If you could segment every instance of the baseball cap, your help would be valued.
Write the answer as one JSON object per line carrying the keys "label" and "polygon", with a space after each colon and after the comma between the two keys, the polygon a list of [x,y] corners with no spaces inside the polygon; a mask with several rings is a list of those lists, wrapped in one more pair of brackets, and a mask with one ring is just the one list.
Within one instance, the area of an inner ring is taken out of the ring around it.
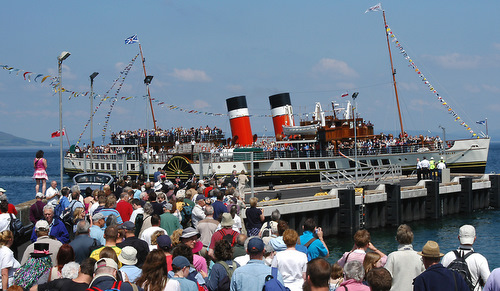
{"label": "baseball cap", "polygon": [[176,256],[172,261],[172,265],[182,269],[182,268],[190,266],[190,263],[186,257],[182,256]]}
{"label": "baseball cap", "polygon": [[37,231],[41,231],[39,230],[45,231],[49,229],[49,225],[47,221],[45,220],[41,220],[37,221],[35,225],[35,230]]}
{"label": "baseball cap", "polygon": [[170,237],[167,235],[162,235],[157,238],[157,244],[159,248],[170,248],[172,245]]}
{"label": "baseball cap", "polygon": [[195,236],[200,236],[200,234],[197,230],[192,227],[188,227],[182,231],[182,235],[179,237],[184,238],[189,238]]}
{"label": "baseball cap", "polygon": [[38,192],[38,194],[37,192],[35,197],[38,198],[44,198],[44,194],[42,192]]}
{"label": "baseball cap", "polygon": [[92,216],[92,220],[95,221],[102,219],[104,219],[104,215],[101,213],[97,213]]}
{"label": "baseball cap", "polygon": [[204,200],[207,198],[202,194],[198,194],[196,198],[196,201]]}
{"label": "baseball cap", "polygon": [[0,188],[0,192],[4,193],[7,191],[3,188]]}
{"label": "baseball cap", "polygon": [[102,267],[110,267],[118,270],[118,266],[116,262],[113,259],[109,258],[102,258],[97,261],[94,266],[94,271]]}
{"label": "baseball cap", "polygon": [[133,230],[135,229],[135,225],[134,223],[130,221],[127,221],[122,224],[118,226],[118,229]]}
{"label": "baseball cap", "polygon": [[261,238],[257,237],[253,237],[255,238],[250,239],[247,246],[247,251],[250,253],[258,253],[263,251],[265,246],[264,243]]}
{"label": "baseball cap", "polygon": [[475,228],[471,225],[463,225],[459,230],[459,239],[461,244],[470,245],[472,245],[474,242],[476,235]]}

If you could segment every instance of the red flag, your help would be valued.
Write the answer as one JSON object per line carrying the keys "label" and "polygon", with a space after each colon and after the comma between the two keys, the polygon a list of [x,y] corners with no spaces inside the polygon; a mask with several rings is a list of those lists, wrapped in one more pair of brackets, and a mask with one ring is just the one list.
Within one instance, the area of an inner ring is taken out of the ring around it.
{"label": "red flag", "polygon": [[[51,138],[58,137],[60,137],[60,131],[58,131],[60,130],[56,131],[51,134]],[[64,137],[65,133],[64,128],[62,134]]]}
{"label": "red flag", "polygon": [[347,97],[349,94],[347,92],[341,95],[342,99],[343,97]]}

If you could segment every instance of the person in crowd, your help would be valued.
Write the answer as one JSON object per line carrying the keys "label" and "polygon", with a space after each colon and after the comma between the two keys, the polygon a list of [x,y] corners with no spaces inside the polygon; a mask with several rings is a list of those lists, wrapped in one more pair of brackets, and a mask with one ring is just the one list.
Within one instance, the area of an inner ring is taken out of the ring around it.
{"label": "person in crowd", "polygon": [[420,256],[413,249],[412,243],[414,236],[411,227],[405,224],[403,224],[398,227],[396,235],[396,239],[399,244],[398,250],[389,254],[385,265],[384,266],[390,273],[392,277],[392,291],[408,291],[413,290],[412,280],[423,272],[425,269]]}
{"label": "person in crowd", "polygon": [[225,240],[221,240],[216,243],[214,251],[214,255],[216,259],[216,263],[212,267],[208,280],[206,280],[206,284],[209,290],[217,290],[223,280],[230,282],[230,276],[239,265],[232,260],[233,255],[231,246],[229,242]]}
{"label": "person in crowd", "polygon": [[212,237],[218,228],[219,222],[213,218],[214,209],[213,209],[212,205],[206,205],[205,208],[205,219],[198,222],[196,229],[200,235],[200,240],[203,245],[202,254],[206,254],[209,245]]}
{"label": "person in crowd", "polygon": [[135,224],[129,221],[125,221],[122,225],[118,226],[119,229],[124,229],[125,233],[124,240],[116,245],[123,250],[125,247],[129,246],[133,247],[136,251],[136,255],[138,260],[136,266],[140,268],[143,264],[149,251],[148,243],[140,239],[135,236]]}
{"label": "person in crowd", "polygon": [[[77,275],[74,279],[63,278],[59,279],[39,285],[36,285],[31,288],[30,291],[59,290],[84,291],[88,288],[92,280],[94,272],[94,266],[96,262],[95,259],[87,258],[82,261],[78,268]],[[63,273],[65,273],[65,269],[67,268],[63,268]]]}
{"label": "person in crowd", "polygon": [[186,279],[190,272],[190,262],[186,257],[182,256],[175,256],[172,262],[172,266],[174,274],[173,280],[177,281],[180,285],[180,290],[185,291],[195,291],[199,290],[197,284],[191,280]]}
{"label": "person in crowd", "polygon": [[368,274],[369,271],[374,268],[378,268],[382,267],[380,261],[381,257],[380,254],[373,252],[367,252],[365,256],[363,261],[363,265],[365,272],[365,274]]}
{"label": "person in crowd", "polygon": [[[272,237],[274,233],[275,234],[278,234],[278,221],[280,220],[281,216],[279,210],[275,209],[271,214],[270,220],[263,224],[259,232],[258,236],[262,238],[265,237]],[[277,235],[273,236],[277,238]]]}
{"label": "person in crowd", "polygon": [[356,260],[362,263],[366,254],[366,250],[369,249],[377,253],[381,256],[380,263],[383,267],[386,264],[387,256],[376,248],[371,242],[371,238],[370,234],[367,230],[363,229],[364,230],[358,230],[354,235],[354,244],[353,249],[349,252],[344,253],[342,257],[336,262],[343,267],[346,263],[353,260]]}
{"label": "person in crowd", "polygon": [[17,285],[21,287],[25,290],[29,289],[36,284],[42,284],[48,282],[49,275],[54,261],[50,258],[55,254],[50,251],[48,243],[42,243],[36,242],[31,250],[29,250],[33,252],[29,253],[27,248],[24,255],[28,254],[28,259],[18,268],[14,274],[14,285]]}
{"label": "person in crowd", "polygon": [[44,194],[40,192],[38,192],[35,197],[36,201],[35,202],[30,208],[29,213],[29,217],[30,221],[34,224],[36,224],[37,220],[44,219],[43,210],[44,205],[45,207],[45,203],[41,200],[44,198]]}
{"label": "person in crowd", "polygon": [[154,171],[154,182],[156,182],[160,181],[161,170],[162,170],[160,166],[155,173]]}
{"label": "person in crowd", "polygon": [[308,262],[307,255],[294,249],[298,239],[298,233],[292,229],[287,229],[283,235],[283,239],[288,249],[276,253],[270,266],[278,268],[283,277],[284,285],[291,290],[301,290],[306,276],[307,262]]}
{"label": "person in crowd", "polygon": [[121,285],[117,280],[118,264],[113,260],[108,258],[99,259],[95,264],[94,269],[94,278],[92,282],[89,287],[96,287],[102,290],[106,290],[120,286],[119,289],[123,291],[134,291],[132,290],[145,291],[141,286],[132,287],[132,283],[126,282],[121,282]]}
{"label": "person in crowd", "polygon": [[414,279],[413,283],[415,291],[450,290],[465,291],[470,290],[464,280],[459,274],[444,267],[440,262],[443,255],[440,251],[439,245],[434,241],[427,241],[423,248],[422,252],[417,253],[422,256],[423,263],[426,269],[425,271]]}
{"label": "person in crowd", "polygon": [[221,222],[220,224],[222,228],[214,233],[212,236],[210,244],[208,250],[208,255],[210,258],[214,258],[213,254],[214,250],[215,244],[218,240],[226,239],[231,240],[231,245],[233,246],[236,242],[237,237],[239,233],[233,230],[231,226],[235,223],[234,222],[230,214],[231,213],[223,213]]}
{"label": "person in crowd", "polygon": [[172,243],[170,237],[167,235],[162,235],[157,238],[157,241],[158,249],[162,250],[166,256],[167,268],[168,271],[172,271],[172,260],[173,258],[171,253],[172,251]]}
{"label": "person in crowd", "polygon": [[372,268],[366,275],[366,280],[371,289],[371,291],[387,291],[391,290],[392,280],[392,279],[391,275],[387,269],[383,268]]}
{"label": "person in crowd", "polygon": [[483,291],[495,291],[500,290],[500,268],[495,268],[491,273],[487,280],[483,289]]}
{"label": "person in crowd", "polygon": [[[109,185],[104,185],[102,189],[106,197],[110,196],[111,194],[112,196],[111,186]],[[115,197],[116,199],[116,196]]]}
{"label": "person in crowd", "polygon": [[105,245],[106,242],[104,238],[104,231],[103,227],[105,226],[105,219],[103,214],[101,213],[95,213],[92,217],[92,225],[89,229],[89,236],[94,239],[98,241],[100,245]]}
{"label": "person in crowd", "polygon": [[132,199],[131,203],[133,210],[129,220],[130,221],[135,223],[136,218],[138,214],[144,214],[144,210],[141,203],[139,199]]}
{"label": "person in crowd", "polygon": [[[152,215],[154,214],[154,210],[151,204],[152,203],[146,202],[143,207],[144,209],[143,220],[141,228],[139,232],[139,238],[142,238],[142,233],[147,229],[151,227],[152,227]],[[154,231],[150,233],[152,234]]]}
{"label": "person in crowd", "polygon": [[48,280],[49,281],[62,278],[62,269],[64,265],[75,260],[75,254],[73,248],[68,244],[63,244],[59,249],[57,253],[56,260],[57,261],[53,262],[53,266],[51,269]]}
{"label": "person in crowd", "polygon": [[344,281],[344,277],[343,268],[338,265],[337,263],[333,263],[335,264],[331,265],[331,273],[329,281],[330,287],[331,290],[335,290],[336,288],[340,286],[340,284]]}
{"label": "person in crowd", "polygon": [[154,290],[163,291],[181,291],[181,285],[179,281],[167,278],[167,266],[165,254],[160,250],[154,250],[149,253],[143,266],[141,275],[136,281],[138,285],[142,287],[147,291],[156,291]]}
{"label": "person in crowd", "polygon": [[243,169],[240,173],[240,174],[238,177],[238,185],[236,194],[237,198],[243,201],[245,200],[244,193],[244,189],[246,185],[249,181],[248,177],[245,175],[245,171]]}
{"label": "person in crowd", "polygon": [[422,178],[422,169],[421,162],[419,158],[417,158],[416,167],[417,178],[417,182],[419,182]]}
{"label": "person in crowd", "polygon": [[13,214],[17,216],[18,214],[18,213],[14,205],[8,202],[8,199],[5,193],[6,191],[5,189],[1,188],[0,189],[0,201],[5,201],[6,204],[7,202],[8,208],[7,212],[1,212],[4,213],[8,213]]}
{"label": "person in crowd", "polygon": [[99,213],[103,214],[105,219],[106,220],[108,216],[113,215],[116,217],[117,224],[119,224],[119,225],[123,223],[123,221],[119,212],[115,209],[117,204],[115,195],[110,195],[106,197],[106,201],[105,206],[102,210],[99,211]]}
{"label": "person in crowd", "polygon": [[230,213],[232,218],[234,222],[232,227],[233,229],[234,230],[240,233],[242,232],[243,226],[241,217],[238,214],[238,206],[234,204],[229,208],[229,213]]}
{"label": "person in crowd", "polygon": [[351,290],[360,291],[370,291],[370,287],[363,284],[363,280],[365,276],[365,272],[363,266],[361,262],[357,260],[353,260],[347,262],[344,267],[344,277],[345,279],[336,290],[343,291]]}
{"label": "person in crowd", "polygon": [[329,287],[329,283],[331,271],[331,266],[325,259],[321,258],[317,258],[308,262],[303,290],[308,291],[326,291],[330,290]]}
{"label": "person in crowd", "polygon": [[9,230],[5,230],[0,233],[0,267],[1,273],[0,282],[3,290],[7,290],[7,288],[13,285],[14,281],[14,273],[18,267],[20,267],[19,262],[15,259],[13,251],[9,248],[12,246],[14,240],[13,233]]}
{"label": "person in crowd", "polygon": [[24,265],[30,256],[30,255],[34,250],[36,244],[48,244],[48,250],[51,254],[51,261],[55,263],[56,261],[56,256],[59,249],[63,244],[59,241],[50,237],[49,236],[50,227],[49,223],[45,220],[39,220],[35,225],[34,229],[36,233],[37,241],[27,246],[20,263]]}
{"label": "person in crowd", "polygon": [[99,260],[101,251],[106,247],[108,247],[112,248],[115,252],[117,256],[121,253],[121,247],[120,249],[117,245],[116,247],[116,242],[118,235],[118,230],[116,226],[111,226],[107,227],[104,233],[104,237],[106,241],[104,245],[104,246],[101,247],[96,249],[91,253],[90,257]]}
{"label": "person in crowd", "polygon": [[122,192],[120,195],[120,199],[116,205],[116,206],[115,210],[118,211],[122,219],[122,221],[129,221],[134,210],[132,206],[129,202],[129,197],[128,192]]}
{"label": "person in crowd", "polygon": [[159,217],[162,213],[163,215],[163,208],[162,204],[157,201],[157,193],[153,191],[154,192],[148,193],[148,200],[151,204],[153,206],[154,214],[158,215]]}
{"label": "person in crowd", "polygon": [[147,243],[149,247],[151,244],[151,236],[154,232],[158,231],[162,231],[165,235],[168,235],[166,231],[160,227],[160,218],[157,214],[153,214],[151,217],[151,227],[148,228],[144,230],[140,236],[140,238]]}
{"label": "person in crowd", "polygon": [[71,200],[70,202],[76,201],[80,202],[76,204],[72,204],[71,208],[73,212],[77,207],[81,207],[84,208],[83,200],[83,196],[81,194],[81,190],[79,186],[77,185],[73,185],[71,188]]}
{"label": "person in crowd", "polygon": [[208,274],[207,263],[205,258],[197,254],[202,248],[202,243],[198,240],[200,236],[199,232],[195,229],[191,227],[187,227],[189,228],[184,229],[180,238],[181,243],[186,245],[192,250],[193,256],[193,265],[198,272],[202,271]]}
{"label": "person in crowd", "polygon": [[250,236],[257,236],[262,226],[262,223],[265,219],[262,209],[257,208],[258,199],[257,197],[254,197],[250,198],[250,207],[245,210],[246,218],[246,223],[247,235]]}
{"label": "person in crowd", "polygon": [[457,250],[448,252],[443,258],[441,262],[444,267],[448,267],[452,262],[459,257],[464,257],[471,276],[471,283],[476,291],[480,290],[490,275],[489,265],[487,259],[482,255],[474,251],[473,246],[476,240],[476,232],[474,226],[470,225],[464,225],[460,227],[458,237],[460,244]]}
{"label": "person in crowd", "polygon": [[207,198],[208,198],[212,197],[211,193],[215,186],[215,182],[212,180],[210,181],[209,182],[209,186],[204,189],[203,191],[203,195]]}
{"label": "person in crowd", "polygon": [[59,200],[59,202],[55,208],[58,211],[54,214],[58,217],[60,217],[63,213],[63,212],[70,204],[69,196],[70,192],[70,189],[67,187],[63,187],[61,190],[61,196]]}
{"label": "person in crowd", "polygon": [[[198,272],[198,270],[194,267],[193,260],[193,256],[192,249],[188,246],[182,243],[178,243],[172,251],[172,255],[174,259],[178,256],[182,256],[189,260],[190,266],[189,272],[186,278],[194,282],[199,286],[203,288],[206,287],[205,279],[208,275],[202,271]],[[173,277],[174,272],[169,273],[169,277]]]}
{"label": "person in crowd", "polygon": [[57,181],[53,180],[50,185],[50,186],[45,193],[45,199],[47,200],[47,204],[51,204],[55,208],[58,203],[60,194],[58,189],[57,188]]}
{"label": "person in crowd", "polygon": [[0,218],[0,231],[9,230],[10,230],[10,225],[12,221],[16,218],[16,216],[10,213],[8,213],[8,202],[0,200],[0,213],[1,211]]}
{"label": "person in crowd", "polygon": [[216,197],[217,200],[213,203],[211,204],[214,210],[213,218],[217,221],[218,217],[222,215],[222,213],[224,213],[228,212],[226,207],[223,202],[224,197],[224,193],[222,192],[218,189],[214,189],[212,192],[214,197]]}
{"label": "person in crowd", "polygon": [[130,246],[126,246],[122,248],[122,252],[118,256],[118,260],[121,262],[122,266],[119,271],[126,273],[127,276],[130,282],[136,282],[139,277],[141,276],[142,272],[140,268],[136,266],[138,262],[137,255],[137,251],[134,247]]}
{"label": "person in crowd", "polygon": [[[253,290],[258,291],[262,290],[267,276],[271,273],[271,267],[266,265],[263,260],[264,256],[264,251],[265,245],[261,238],[257,237],[253,237],[248,241],[247,252],[250,256],[250,260],[247,264],[236,269],[233,274],[231,280],[231,291],[248,290]],[[280,272],[278,271],[278,280],[283,285],[283,278]]]}
{"label": "person in crowd", "polygon": [[247,236],[246,234],[239,234],[237,237],[236,242],[233,247],[233,259],[237,257],[246,255],[245,241],[246,241],[248,237]]}
{"label": "person in crowd", "polygon": [[426,159],[425,155],[420,163],[422,170],[422,177],[424,180],[429,179],[430,179],[430,162]]}
{"label": "person in crowd", "polygon": [[196,204],[193,209],[191,218],[193,226],[196,228],[199,221],[200,221],[206,218],[203,208],[206,205],[205,200],[206,197],[202,195],[198,194],[196,198]]}
{"label": "person in crowd", "polygon": [[100,241],[89,236],[90,229],[90,225],[88,221],[82,220],[77,223],[76,228],[76,235],[74,240],[70,242],[70,246],[71,245],[75,253],[75,262],[82,264],[83,260],[89,257],[92,249],[101,246]]}
{"label": "person in crowd", "polygon": [[76,232],[76,226],[80,221],[85,220],[85,209],[82,207],[78,207],[74,210],[73,215],[73,217],[72,222],[73,226],[71,230],[69,231],[70,233],[70,238],[71,240],[74,239],[74,236]]}
{"label": "person in crowd", "polygon": [[167,234],[171,234],[177,229],[182,229],[182,227],[179,221],[179,219],[170,212],[172,209],[173,205],[170,203],[165,203],[163,206],[163,214],[160,215],[160,227],[165,230]]}
{"label": "person in crowd", "polygon": [[[308,260],[311,260],[318,257],[329,257],[329,251],[323,237],[323,232],[321,227],[317,227],[315,220],[313,218],[309,218],[305,220],[303,227],[303,234],[299,238],[299,243],[307,248],[307,252]],[[316,233],[317,239],[315,236]]]}
{"label": "person in crowd", "polygon": [[42,184],[42,193],[46,193],[46,181],[48,180],[47,171],[46,173],[47,166],[47,162],[45,158],[44,157],[44,151],[41,150],[37,151],[36,156],[33,163],[35,171],[33,177],[36,181],[35,193],[41,192],[40,191],[40,184]]}

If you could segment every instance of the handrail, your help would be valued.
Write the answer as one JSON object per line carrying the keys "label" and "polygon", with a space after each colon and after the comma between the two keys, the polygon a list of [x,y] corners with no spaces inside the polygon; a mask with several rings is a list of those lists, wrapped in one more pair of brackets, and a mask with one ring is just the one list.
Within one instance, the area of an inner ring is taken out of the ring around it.
{"label": "handrail", "polygon": [[320,171],[320,181],[323,188],[340,188],[350,186],[360,186],[372,184],[378,185],[379,184],[389,182],[394,182],[398,181],[398,177],[402,175],[402,170],[401,165],[390,165],[365,167],[363,168],[358,168],[358,174],[357,178],[355,168],[345,169],[346,170],[326,171]]}

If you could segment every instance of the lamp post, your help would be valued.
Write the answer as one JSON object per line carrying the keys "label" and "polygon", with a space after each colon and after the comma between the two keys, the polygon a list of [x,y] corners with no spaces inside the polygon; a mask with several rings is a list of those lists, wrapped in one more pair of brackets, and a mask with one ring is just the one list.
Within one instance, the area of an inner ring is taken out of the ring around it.
{"label": "lamp post", "polygon": [[64,51],[57,57],[58,61],[58,66],[59,96],[59,123],[60,145],[60,184],[61,190],[63,187],[63,133],[62,110],[62,62],[70,56],[70,52]]}
{"label": "lamp post", "polygon": [[[147,166],[146,170],[147,182],[151,181],[150,180],[149,175],[149,131],[149,114],[146,114],[147,116],[146,135],[147,133],[147,151],[146,149]],[[153,76],[149,75],[147,75],[144,80],[144,84],[145,83],[147,88],[147,92],[149,93],[149,85],[150,85],[153,78]],[[150,95],[148,94],[149,103],[150,101],[151,103]]]}
{"label": "lamp post", "polygon": [[90,75],[90,84],[91,88],[90,101],[90,170],[92,173],[93,169],[93,114],[94,116],[93,102],[94,98],[93,97],[93,82],[95,78],[99,73],[95,72]]}
{"label": "lamp post", "polygon": [[358,170],[357,151],[357,131],[356,112],[356,105],[355,101],[359,93],[360,92],[354,92],[352,95],[354,111],[353,114],[354,135],[355,149],[355,186],[357,186]]}

